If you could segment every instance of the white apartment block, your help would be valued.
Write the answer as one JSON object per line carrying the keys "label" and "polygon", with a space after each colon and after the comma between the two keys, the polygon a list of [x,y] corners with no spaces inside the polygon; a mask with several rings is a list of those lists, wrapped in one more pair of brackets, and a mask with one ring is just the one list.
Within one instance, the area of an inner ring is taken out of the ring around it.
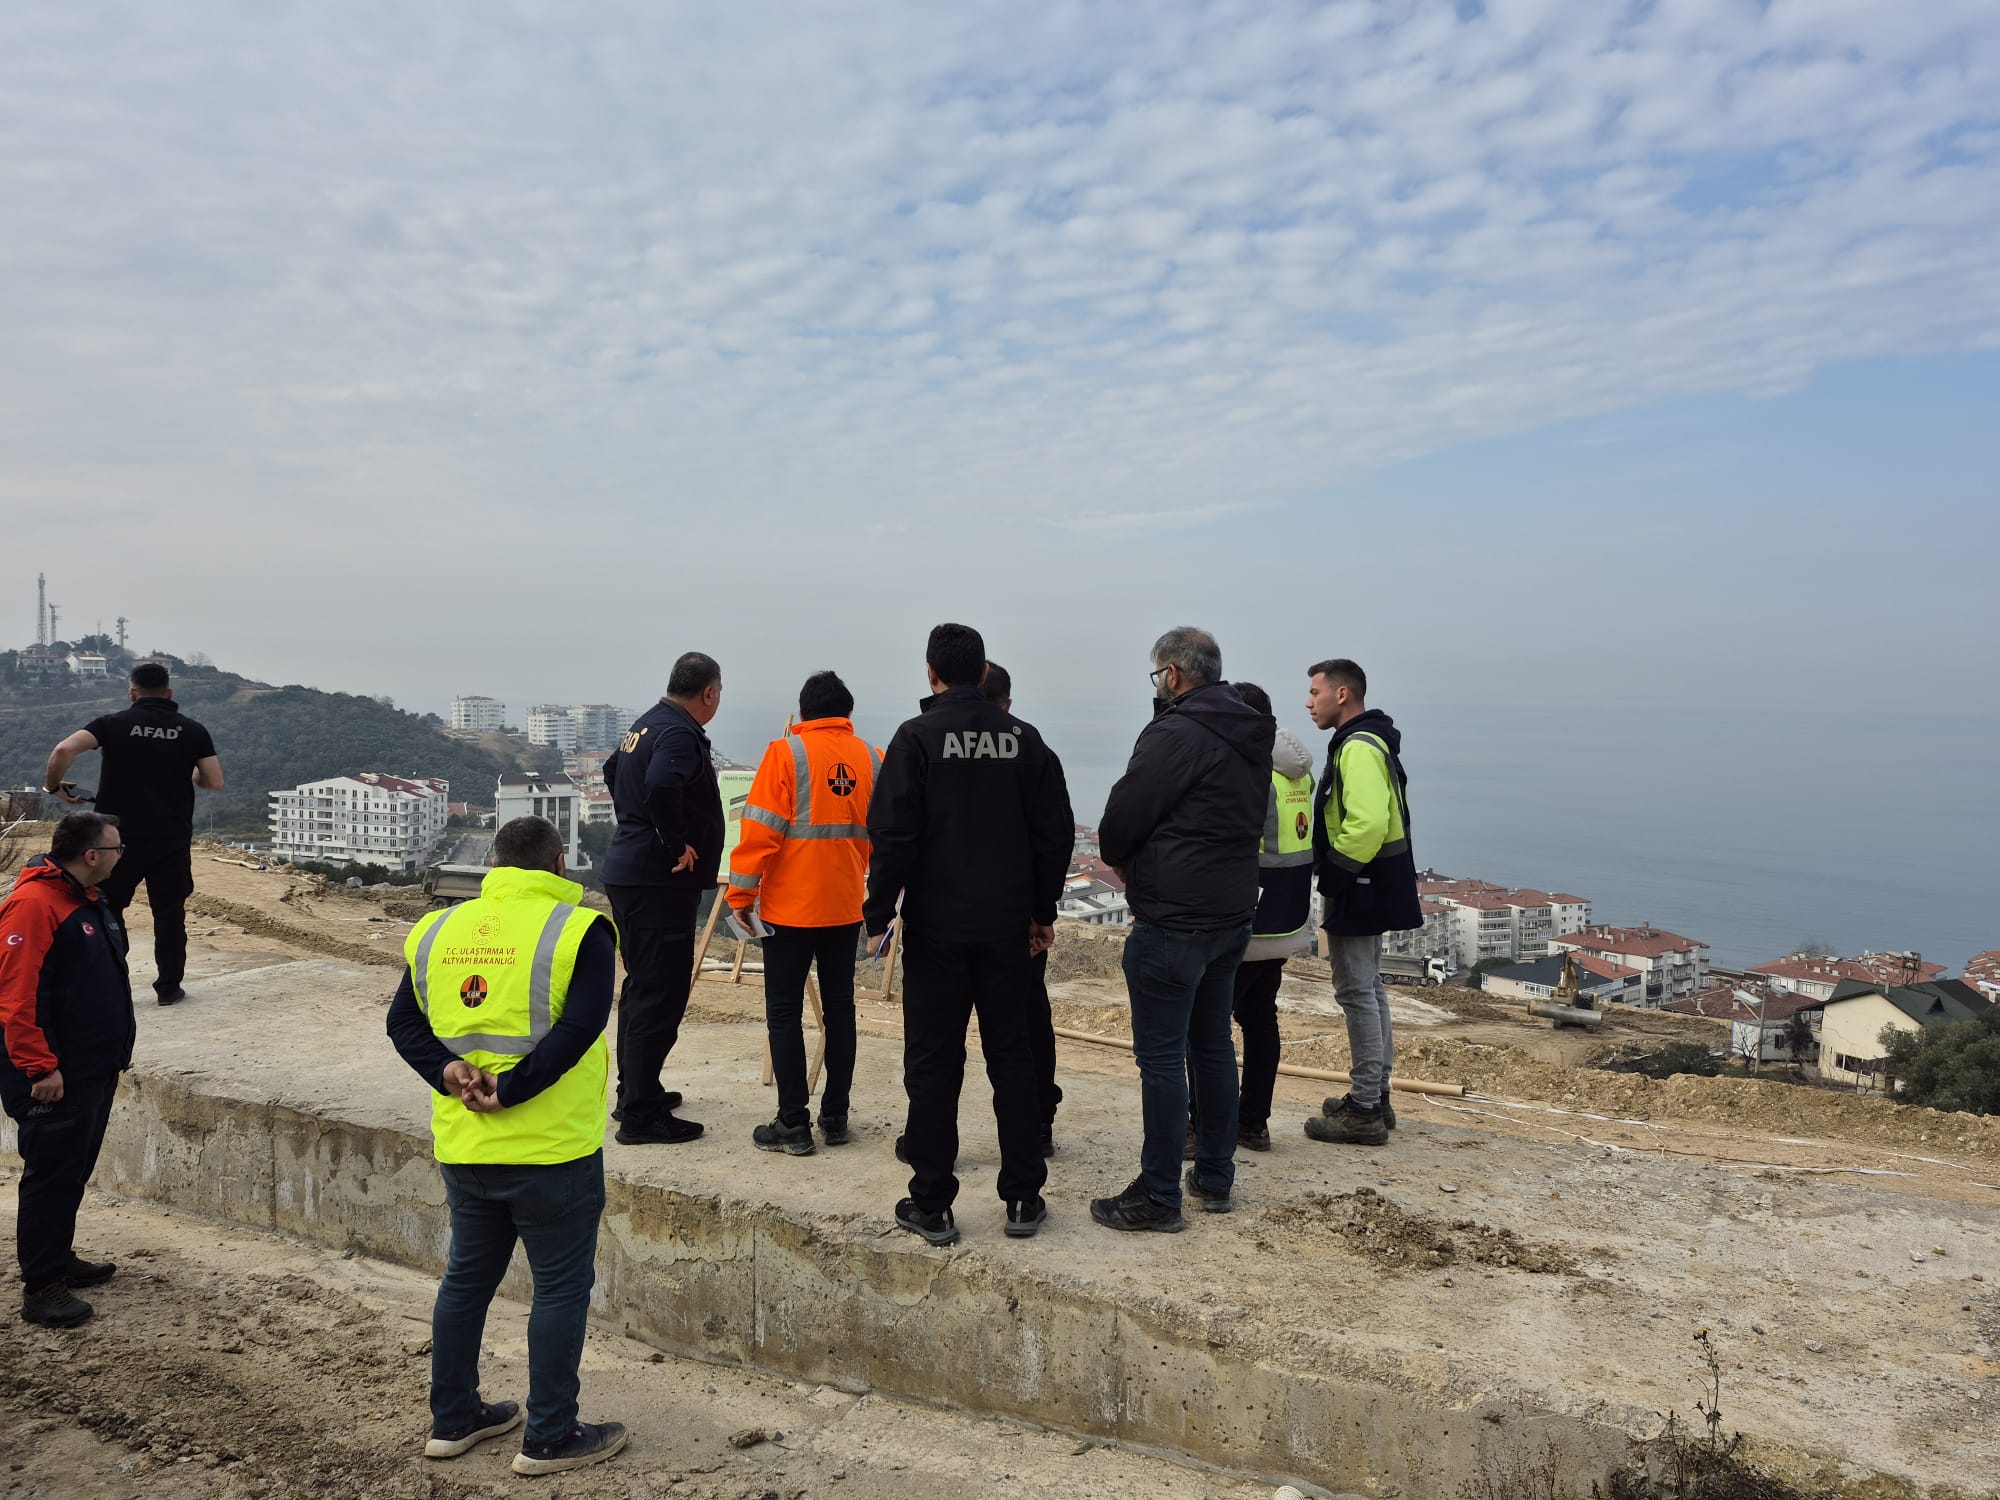
{"label": "white apartment block", "polygon": [[633,715],[616,706],[604,704],[586,704],[572,706],[569,711],[575,726],[576,742],[574,749],[579,752],[608,752],[617,748]]}
{"label": "white apartment block", "polygon": [[67,660],[68,666],[79,678],[89,680],[102,680],[109,676],[107,659],[99,653],[72,653]]}
{"label": "white apartment block", "polygon": [[1591,903],[1583,897],[1524,888],[1510,888],[1478,880],[1436,878],[1419,880],[1419,890],[1427,915],[1421,932],[1395,935],[1385,942],[1385,950],[1423,958],[1446,957],[1465,970],[1484,960],[1505,959],[1518,962],[1548,956],[1553,939],[1585,928],[1591,922]]}
{"label": "white apartment block", "polygon": [[496,791],[495,830],[516,818],[530,816],[542,818],[554,825],[565,845],[565,856],[572,870],[588,867],[580,848],[579,835],[583,820],[583,790],[568,776],[510,772],[499,775]]}
{"label": "white apartment block", "polygon": [[464,695],[455,698],[451,706],[450,727],[456,731],[481,733],[498,732],[504,727],[505,705],[490,697],[482,695]]}
{"label": "white apartment block", "polygon": [[579,750],[576,721],[568,707],[556,705],[539,705],[530,710],[527,728],[528,741],[533,745],[557,748],[566,755]]}
{"label": "white apartment block", "polygon": [[1641,971],[1644,976],[1643,995],[1631,1003],[1653,1008],[1692,995],[1707,987],[1708,945],[1648,926],[1637,928],[1594,926],[1549,940],[1553,951],[1572,950]]}
{"label": "white apartment block", "polygon": [[446,780],[403,778],[366,771],[357,775],[329,778],[270,793],[271,856],[276,860],[371,864],[391,870],[414,871],[445,836],[449,793]]}

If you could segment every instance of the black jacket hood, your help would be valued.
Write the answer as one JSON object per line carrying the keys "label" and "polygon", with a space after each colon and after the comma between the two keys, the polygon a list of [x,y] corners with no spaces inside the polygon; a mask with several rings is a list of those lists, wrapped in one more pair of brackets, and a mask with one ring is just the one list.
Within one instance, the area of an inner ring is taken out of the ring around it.
{"label": "black jacket hood", "polygon": [[1275,718],[1258,712],[1242,701],[1230,683],[1221,682],[1192,690],[1163,709],[1161,715],[1179,713],[1217,737],[1261,772],[1268,771],[1276,727]]}
{"label": "black jacket hood", "polygon": [[1400,756],[1401,734],[1390,715],[1380,710],[1368,709],[1335,733],[1335,741],[1343,740],[1357,733],[1365,732],[1379,736],[1392,754]]}

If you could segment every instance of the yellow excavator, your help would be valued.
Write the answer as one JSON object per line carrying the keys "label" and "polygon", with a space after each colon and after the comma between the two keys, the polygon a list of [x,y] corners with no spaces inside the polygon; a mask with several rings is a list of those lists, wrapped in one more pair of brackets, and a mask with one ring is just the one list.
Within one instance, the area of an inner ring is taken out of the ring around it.
{"label": "yellow excavator", "polygon": [[1550,1019],[1554,1030],[1572,1025],[1593,1028],[1603,1023],[1604,1013],[1596,1009],[1592,998],[1582,993],[1574,951],[1565,950],[1557,986],[1550,999],[1530,999],[1527,1004],[1530,1015]]}

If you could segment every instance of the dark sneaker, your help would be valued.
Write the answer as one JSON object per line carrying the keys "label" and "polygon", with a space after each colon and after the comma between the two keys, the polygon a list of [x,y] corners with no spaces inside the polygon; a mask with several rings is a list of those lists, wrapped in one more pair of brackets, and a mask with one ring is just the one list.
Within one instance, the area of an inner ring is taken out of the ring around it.
{"label": "dark sneaker", "polygon": [[1205,1212],[1216,1213],[1227,1213],[1233,1210],[1233,1201],[1229,1191],[1216,1191],[1204,1185],[1199,1179],[1195,1170],[1191,1167],[1184,1176],[1183,1184],[1186,1194],[1196,1200]]}
{"label": "dark sneaker", "polygon": [[897,1160],[907,1165],[911,1164],[906,1147],[906,1135],[900,1134],[895,1138],[894,1153]]}
{"label": "dark sneaker", "polygon": [[1388,1129],[1380,1107],[1368,1111],[1352,1103],[1351,1096],[1336,1100],[1329,1099],[1322,1115],[1305,1121],[1305,1133],[1313,1139],[1327,1143],[1373,1145],[1385,1145],[1388,1140]]}
{"label": "dark sneaker", "polygon": [[1091,1218],[1104,1226],[1123,1231],[1179,1232],[1185,1228],[1185,1221],[1179,1209],[1161,1203],[1146,1190],[1140,1180],[1136,1179],[1124,1192],[1114,1197],[1092,1200],[1090,1207]]}
{"label": "dark sneaker", "polygon": [[185,998],[185,991],[183,987],[177,985],[168,990],[157,991],[157,1003],[162,1006],[170,1006]]}
{"label": "dark sneaker", "polygon": [[1010,1201],[1007,1205],[1007,1221],[1004,1231],[1008,1237],[1026,1238],[1035,1235],[1047,1218],[1046,1203],[1041,1197],[1031,1199]]}
{"label": "dark sneaker", "polygon": [[657,1120],[643,1123],[623,1122],[613,1137],[620,1144],[677,1144],[695,1140],[703,1134],[704,1126],[697,1122],[678,1118],[669,1110]]}
{"label": "dark sneaker", "polygon": [[1238,1144],[1241,1148],[1262,1152],[1267,1152],[1273,1149],[1271,1136],[1268,1127],[1255,1128],[1239,1127]]}
{"label": "dark sneaker", "polygon": [[627,1444],[628,1432],[622,1423],[591,1424],[578,1422],[564,1438],[552,1443],[524,1442],[522,1449],[512,1460],[511,1467],[516,1474],[530,1476],[554,1473],[580,1468],[611,1458]]}
{"label": "dark sneaker", "polygon": [[811,1124],[787,1125],[780,1122],[756,1125],[753,1131],[753,1142],[758,1149],[801,1156],[813,1154],[816,1150]]}
{"label": "dark sneaker", "polygon": [[[1323,1100],[1322,1113],[1329,1118],[1335,1117],[1342,1109],[1348,1096],[1330,1096]],[[1381,1104],[1381,1109],[1385,1126],[1389,1130],[1395,1130],[1398,1125],[1393,1105],[1386,1091]]]}
{"label": "dark sneaker", "polygon": [[[670,1112],[678,1109],[684,1101],[682,1093],[678,1091],[665,1091],[663,1107]],[[622,1122],[624,1115],[624,1108],[621,1102],[611,1111],[611,1119],[616,1122]]]}
{"label": "dark sneaker", "polygon": [[835,1146],[847,1144],[851,1139],[847,1114],[834,1115],[822,1114],[819,1120],[819,1127],[826,1145]]}
{"label": "dark sneaker", "polygon": [[932,1245],[947,1245],[957,1241],[960,1237],[952,1212],[949,1208],[933,1213],[927,1213],[919,1208],[913,1199],[905,1198],[898,1202],[895,1211],[895,1220],[899,1226],[920,1235]]}
{"label": "dark sneaker", "polygon": [[116,1267],[114,1263],[92,1263],[72,1255],[69,1265],[64,1269],[63,1280],[72,1289],[93,1287],[106,1283],[115,1275]]}
{"label": "dark sneaker", "polygon": [[434,1423],[423,1455],[430,1459],[446,1459],[462,1455],[484,1440],[510,1431],[522,1423],[524,1415],[518,1403],[511,1401],[482,1404],[478,1412],[465,1426],[449,1430],[442,1429]]}
{"label": "dark sneaker", "polygon": [[92,1305],[74,1296],[67,1282],[60,1279],[37,1290],[24,1291],[22,1317],[24,1321],[52,1328],[69,1328],[77,1326],[92,1316]]}
{"label": "dark sneaker", "polygon": [[1197,1134],[1194,1128],[1190,1127],[1185,1140],[1183,1156],[1184,1161],[1192,1162],[1196,1159],[1197,1151]]}
{"label": "dark sneaker", "polygon": [[1054,1157],[1056,1149],[1051,1128],[1045,1128],[1041,1136],[1040,1147],[1042,1158],[1047,1159]]}

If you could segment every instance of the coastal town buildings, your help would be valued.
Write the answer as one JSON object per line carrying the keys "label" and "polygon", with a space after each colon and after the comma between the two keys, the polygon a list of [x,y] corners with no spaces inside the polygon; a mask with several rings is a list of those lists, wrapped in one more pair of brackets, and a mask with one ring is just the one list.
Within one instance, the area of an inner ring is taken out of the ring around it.
{"label": "coastal town buildings", "polygon": [[456,697],[452,702],[449,722],[452,730],[463,733],[497,733],[504,727],[505,705],[497,700],[484,695],[473,694]]}
{"label": "coastal town buildings", "polygon": [[371,864],[389,870],[414,871],[444,837],[450,800],[448,782],[438,779],[398,777],[374,771],[305,783],[269,793],[270,854],[273,860]]}
{"label": "coastal town buildings", "polygon": [[1553,936],[1549,944],[1552,952],[1573,951],[1639,970],[1645,975],[1639,1004],[1656,1008],[1671,1000],[1691,995],[1705,987],[1707,980],[1707,946],[1701,942],[1646,925],[1639,927],[1591,926],[1575,932]]}
{"label": "coastal town buildings", "polygon": [[583,791],[569,776],[518,772],[500,773],[496,787],[495,827],[501,827],[516,818],[530,816],[542,818],[554,825],[564,844],[566,860],[573,869],[587,868],[589,861],[580,848],[579,836],[583,821]]}
{"label": "coastal town buildings", "polygon": [[1826,1080],[1862,1088],[1883,1086],[1886,1057],[1880,1037],[1885,1029],[1911,1032],[1971,1019],[1985,1012],[1992,1003],[1965,981],[1944,979],[1905,985],[1842,980],[1824,1000],[1814,1000],[1801,1009],[1819,1016],[1820,1076]]}

